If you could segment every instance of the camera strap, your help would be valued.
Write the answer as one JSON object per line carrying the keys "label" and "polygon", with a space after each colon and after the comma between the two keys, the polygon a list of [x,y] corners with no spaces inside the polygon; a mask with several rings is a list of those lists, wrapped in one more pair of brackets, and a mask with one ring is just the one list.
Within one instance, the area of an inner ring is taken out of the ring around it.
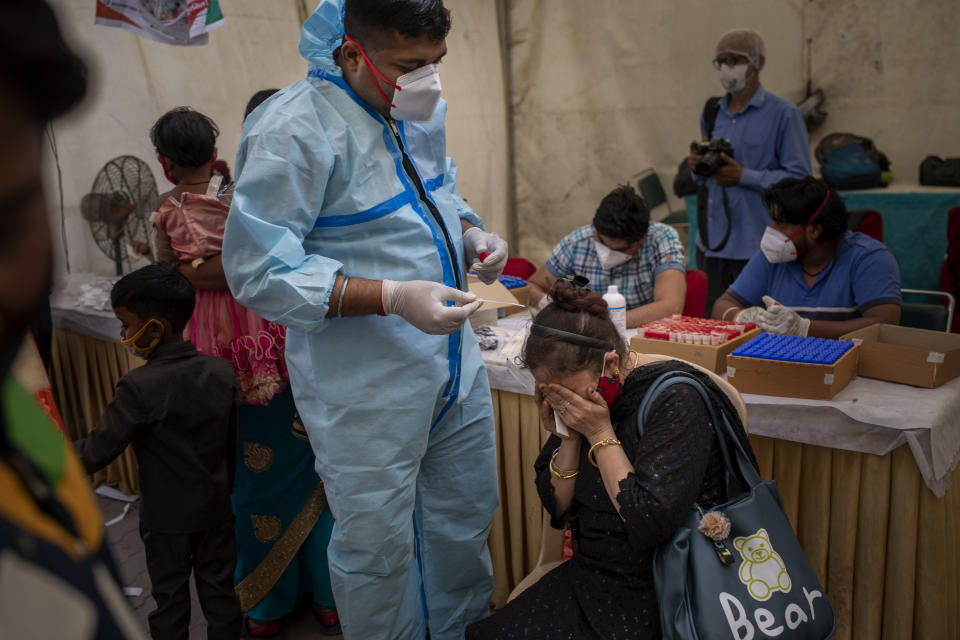
{"label": "camera strap", "polygon": [[[724,237],[717,246],[711,246],[709,238],[708,211],[708,190],[705,179],[698,185],[697,194],[697,218],[698,230],[704,246],[708,251],[715,252],[721,251],[727,243],[731,230],[731,216],[725,187],[721,187],[723,207],[726,221],[726,231]],[[706,136],[709,141],[712,136],[722,97],[710,97],[704,106],[703,115]]]}
{"label": "camera strap", "polygon": [[706,137],[709,141],[714,136],[712,136],[722,97],[715,96],[708,99],[704,106],[703,115]]}

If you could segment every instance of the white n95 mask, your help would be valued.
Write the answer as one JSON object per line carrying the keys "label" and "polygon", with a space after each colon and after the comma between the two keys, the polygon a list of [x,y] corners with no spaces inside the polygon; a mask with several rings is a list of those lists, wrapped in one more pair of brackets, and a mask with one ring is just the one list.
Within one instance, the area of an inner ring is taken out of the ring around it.
{"label": "white n95 mask", "polygon": [[797,259],[797,250],[795,245],[791,239],[780,231],[768,226],[763,234],[760,245],[761,250],[770,263],[783,263],[792,261]]}
{"label": "white n95 mask", "polygon": [[721,83],[724,89],[731,93],[737,93],[746,89],[746,76],[748,65],[744,64],[732,66],[733,67],[723,64],[720,68],[719,74]]}
{"label": "white n95 mask", "polygon": [[431,119],[439,102],[442,89],[437,65],[431,64],[418,68],[397,78],[390,114],[395,120],[414,121],[427,121]]}
{"label": "white n95 mask", "polygon": [[595,239],[594,242],[596,252],[600,263],[603,268],[608,270],[627,262],[632,256],[623,252],[613,250]]}

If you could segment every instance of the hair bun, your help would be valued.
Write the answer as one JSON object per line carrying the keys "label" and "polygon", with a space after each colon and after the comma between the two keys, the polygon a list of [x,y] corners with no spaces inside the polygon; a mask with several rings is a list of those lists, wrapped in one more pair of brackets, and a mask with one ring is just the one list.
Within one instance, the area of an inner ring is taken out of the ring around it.
{"label": "hair bun", "polygon": [[607,317],[608,307],[601,294],[592,291],[584,287],[576,287],[563,280],[557,280],[551,288],[549,294],[554,303],[561,309],[569,312],[580,313],[586,313],[594,317],[603,318]]}

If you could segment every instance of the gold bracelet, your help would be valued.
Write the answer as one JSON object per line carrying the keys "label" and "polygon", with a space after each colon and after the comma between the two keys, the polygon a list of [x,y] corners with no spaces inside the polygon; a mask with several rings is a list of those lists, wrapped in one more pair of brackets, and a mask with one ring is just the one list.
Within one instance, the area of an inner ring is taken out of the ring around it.
{"label": "gold bracelet", "polygon": [[597,442],[591,446],[588,452],[588,459],[594,467],[598,467],[594,453],[595,448],[613,445],[622,446],[622,442],[615,438],[607,438],[609,439],[604,439]]}
{"label": "gold bracelet", "polygon": [[556,477],[563,480],[575,478],[579,473],[579,469],[566,471],[557,469],[553,463],[559,452],[559,446],[553,453],[549,463],[549,467],[552,474]]}
{"label": "gold bracelet", "polygon": [[736,305],[728,307],[721,315],[721,320],[726,320],[726,316],[731,310],[735,310],[739,308]]}

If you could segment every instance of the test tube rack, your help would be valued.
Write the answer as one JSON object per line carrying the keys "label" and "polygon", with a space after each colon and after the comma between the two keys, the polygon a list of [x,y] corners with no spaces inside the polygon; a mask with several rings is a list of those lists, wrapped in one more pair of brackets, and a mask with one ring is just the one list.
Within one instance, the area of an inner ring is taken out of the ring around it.
{"label": "test tube rack", "polygon": [[631,340],[631,349],[639,354],[655,354],[668,356],[696,364],[716,373],[722,373],[726,367],[726,357],[733,350],[756,336],[760,331],[751,323],[739,323],[688,317],[677,314],[638,328],[636,335]]}
{"label": "test tube rack", "polygon": [[838,361],[854,345],[853,341],[763,333],[734,350],[731,354],[734,356],[810,364],[831,365]]}
{"label": "test tube rack", "polygon": [[739,337],[756,328],[755,323],[741,323],[712,319],[689,317],[678,314],[673,315],[637,328],[637,335],[642,338],[688,344],[696,344],[717,346]]}
{"label": "test tube rack", "polygon": [[726,364],[727,380],[742,393],[825,400],[829,400],[846,387],[848,383],[856,377],[861,346],[852,341],[811,338],[764,333],[740,344],[727,355]]}

